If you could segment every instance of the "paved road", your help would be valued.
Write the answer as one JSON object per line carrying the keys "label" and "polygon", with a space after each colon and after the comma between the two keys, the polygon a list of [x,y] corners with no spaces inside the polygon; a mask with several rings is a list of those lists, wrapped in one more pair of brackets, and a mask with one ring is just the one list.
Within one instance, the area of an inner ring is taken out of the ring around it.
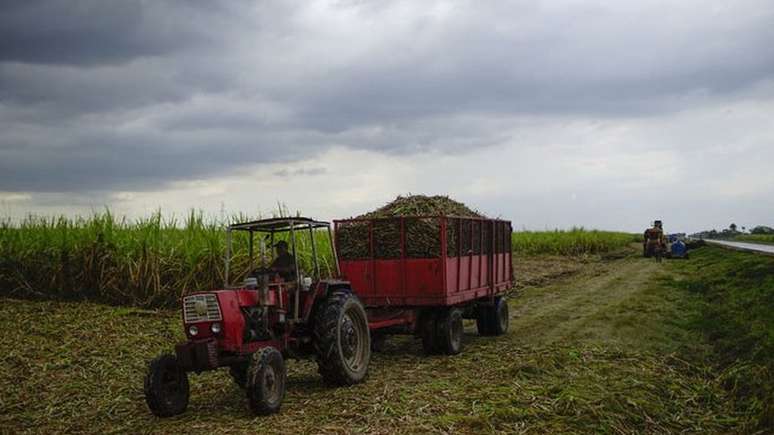
{"label": "paved road", "polygon": [[769,255],[774,255],[774,245],[769,245],[752,243],[744,242],[738,242],[718,240],[705,240],[707,243],[719,245],[730,248],[739,250],[746,251],[761,253]]}

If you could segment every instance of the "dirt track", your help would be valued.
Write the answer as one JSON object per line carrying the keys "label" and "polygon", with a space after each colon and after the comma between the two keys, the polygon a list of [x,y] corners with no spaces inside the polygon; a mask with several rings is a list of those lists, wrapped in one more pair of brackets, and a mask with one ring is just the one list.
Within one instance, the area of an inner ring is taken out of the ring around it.
{"label": "dirt track", "polygon": [[626,345],[640,341],[643,325],[633,321],[641,314],[635,310],[644,308],[643,303],[653,296],[653,290],[658,280],[670,275],[667,268],[660,264],[644,259],[628,257],[617,261],[590,264],[576,276],[546,286],[527,289],[521,298],[514,299],[511,324],[516,342],[532,345],[546,345],[554,343],[576,343]]}

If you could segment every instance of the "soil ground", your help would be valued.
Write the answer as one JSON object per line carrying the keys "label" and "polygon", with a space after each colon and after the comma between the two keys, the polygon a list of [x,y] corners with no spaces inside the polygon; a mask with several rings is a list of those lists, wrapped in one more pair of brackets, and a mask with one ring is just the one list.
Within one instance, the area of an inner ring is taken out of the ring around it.
{"label": "soil ground", "polygon": [[0,432],[73,432],[290,433],[349,432],[372,433],[421,432],[473,433],[490,432],[533,433],[724,433],[737,431],[739,421],[708,360],[709,349],[701,335],[688,326],[696,307],[694,296],[666,283],[682,279],[675,265],[640,259],[638,246],[614,257],[516,259],[518,284],[510,300],[510,331],[503,337],[477,337],[474,323],[467,323],[464,352],[457,356],[423,356],[419,341],[411,336],[390,338],[385,352],[374,355],[367,382],[348,388],[329,389],[321,383],[314,362],[289,362],[289,389],[280,415],[257,418],[249,414],[243,392],[232,383],[225,370],[191,376],[191,402],[186,413],[175,418],[159,419],[149,414],[143,399],[142,382],[147,361],[183,339],[178,313],[149,311],[84,303],[43,302],[7,299],[0,301],[0,345],[5,350],[0,358]]}

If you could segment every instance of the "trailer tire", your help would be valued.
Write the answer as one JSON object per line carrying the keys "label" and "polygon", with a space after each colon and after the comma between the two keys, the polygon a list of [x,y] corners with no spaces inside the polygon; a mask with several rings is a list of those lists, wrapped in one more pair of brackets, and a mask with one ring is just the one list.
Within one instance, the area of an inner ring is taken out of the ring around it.
{"label": "trailer tire", "polygon": [[436,322],[438,345],[441,352],[448,355],[452,355],[459,354],[462,350],[462,341],[464,329],[462,311],[458,308],[451,308],[441,313]]}
{"label": "trailer tire", "polygon": [[477,310],[477,327],[479,335],[486,336],[496,336],[501,335],[507,332],[509,324],[509,317],[507,301],[504,297],[499,296],[494,299],[494,304],[490,305],[480,305]]}
{"label": "trailer tire", "polygon": [[144,391],[146,403],[153,414],[159,417],[170,417],[183,413],[188,406],[190,392],[187,374],[178,364],[176,356],[171,354],[163,354],[150,362],[144,382]]}
{"label": "trailer tire", "polygon": [[366,312],[362,304],[352,292],[332,292],[315,313],[314,330],[314,343],[317,355],[318,371],[326,383],[339,386],[352,385],[363,381],[367,375],[371,354],[370,336]]}
{"label": "trailer tire", "polygon": [[507,300],[503,297],[497,297],[495,300],[495,305],[493,310],[492,323],[492,334],[496,336],[502,335],[507,332],[509,324],[509,314]]}
{"label": "trailer tire", "polygon": [[253,354],[247,372],[248,377],[246,389],[250,410],[257,415],[268,415],[278,412],[284,398],[286,390],[286,372],[284,360],[281,353],[273,347],[264,347]]}

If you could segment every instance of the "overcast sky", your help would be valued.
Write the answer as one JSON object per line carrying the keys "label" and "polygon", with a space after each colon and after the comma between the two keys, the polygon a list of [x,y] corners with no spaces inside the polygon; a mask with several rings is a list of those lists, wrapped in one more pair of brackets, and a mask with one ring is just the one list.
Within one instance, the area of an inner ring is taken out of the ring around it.
{"label": "overcast sky", "polygon": [[26,214],[88,214],[105,206],[134,218],[160,207],[167,215],[197,208],[215,216],[224,211],[268,215],[280,202],[307,215],[327,219],[357,215],[406,193],[447,194],[488,214],[513,220],[515,228],[539,229],[574,226],[639,231],[656,218],[664,219],[667,231],[691,231],[729,225],[774,224],[774,3],[770,0],[727,1],[404,1],[195,2],[133,1],[32,1],[0,2],[0,215],[17,217]]}

